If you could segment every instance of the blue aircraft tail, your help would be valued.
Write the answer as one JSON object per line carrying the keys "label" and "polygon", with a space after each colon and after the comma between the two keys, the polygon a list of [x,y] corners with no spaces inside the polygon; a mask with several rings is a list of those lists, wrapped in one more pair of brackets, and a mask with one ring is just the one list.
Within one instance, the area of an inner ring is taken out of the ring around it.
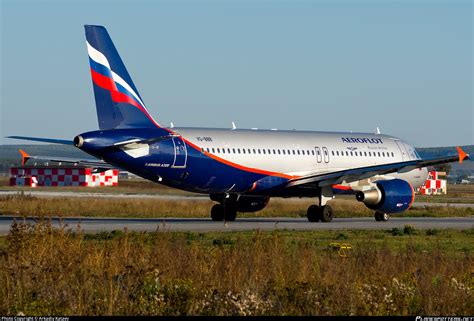
{"label": "blue aircraft tail", "polygon": [[102,26],[85,25],[85,29],[91,74],[93,82],[98,120],[100,129],[133,128],[148,128],[159,127],[148,112],[111,39],[106,29]]}

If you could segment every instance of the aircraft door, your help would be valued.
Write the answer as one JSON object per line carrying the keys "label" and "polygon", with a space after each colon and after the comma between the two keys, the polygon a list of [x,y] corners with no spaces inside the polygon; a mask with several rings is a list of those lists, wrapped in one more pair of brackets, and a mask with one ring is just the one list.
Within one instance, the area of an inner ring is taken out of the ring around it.
{"label": "aircraft door", "polygon": [[173,137],[172,139],[174,147],[174,159],[173,163],[172,168],[184,168],[186,167],[187,159],[187,148],[185,143],[181,137]]}
{"label": "aircraft door", "polygon": [[317,162],[320,163],[322,162],[322,158],[321,149],[319,147],[315,147],[317,159]]}
{"label": "aircraft door", "polygon": [[402,159],[402,161],[404,161],[408,160],[408,154],[404,145],[401,141],[395,141],[395,142],[399,149],[401,153]]}
{"label": "aircraft door", "polygon": [[324,160],[325,163],[329,163],[329,153],[327,148],[325,147],[323,147]]}

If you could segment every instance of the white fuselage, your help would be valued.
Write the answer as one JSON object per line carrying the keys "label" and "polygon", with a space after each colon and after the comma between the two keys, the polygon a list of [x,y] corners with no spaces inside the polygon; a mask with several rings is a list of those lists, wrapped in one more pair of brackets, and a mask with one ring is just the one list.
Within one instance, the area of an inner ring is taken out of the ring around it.
{"label": "white fuselage", "polygon": [[[313,174],[399,162],[420,159],[414,148],[399,138],[380,134],[341,132],[323,132],[276,130],[221,129],[203,128],[172,128],[175,132],[199,147],[204,151],[232,163],[249,168],[285,174],[292,176],[302,176]],[[427,176],[427,169],[416,169],[405,173],[394,173],[384,176],[378,176],[373,178],[399,178],[409,181],[415,188],[423,184]],[[365,185],[366,181],[350,183],[351,186]]]}

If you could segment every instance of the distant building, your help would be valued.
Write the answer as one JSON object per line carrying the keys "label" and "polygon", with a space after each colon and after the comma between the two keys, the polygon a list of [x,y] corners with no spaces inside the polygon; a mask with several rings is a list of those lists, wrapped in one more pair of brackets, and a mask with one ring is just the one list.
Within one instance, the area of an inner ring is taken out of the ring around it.
{"label": "distant building", "polygon": [[446,172],[429,171],[428,177],[424,184],[417,189],[417,193],[423,195],[432,195],[447,194],[447,187]]}
{"label": "distant building", "polygon": [[38,166],[24,166],[22,167],[12,167],[10,170],[10,186],[29,186],[33,187],[40,186],[81,186],[88,187],[111,186],[118,186],[118,169],[112,169],[100,172],[95,172],[94,168],[77,166],[62,167]]}

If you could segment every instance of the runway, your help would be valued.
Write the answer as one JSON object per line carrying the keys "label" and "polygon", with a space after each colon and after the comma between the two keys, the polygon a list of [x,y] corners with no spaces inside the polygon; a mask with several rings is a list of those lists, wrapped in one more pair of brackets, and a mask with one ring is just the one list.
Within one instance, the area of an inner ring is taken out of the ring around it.
{"label": "runway", "polygon": [[[163,194],[125,193],[116,193],[82,192],[60,191],[28,191],[23,194],[41,198],[67,198],[71,197],[76,198],[102,198],[137,199],[176,200],[209,201],[209,197],[206,195],[185,195]],[[443,207],[447,206],[451,207],[468,208],[474,208],[474,203],[457,203],[435,202],[414,202],[412,207]],[[20,192],[16,190],[0,190],[0,196],[16,195]],[[301,199],[295,198],[285,199],[287,201],[298,201]]]}
{"label": "runway", "polygon": [[[77,230],[79,225],[84,232],[94,233],[103,231],[124,230],[141,232],[168,231],[209,232],[249,231],[258,229],[263,231],[284,230],[371,230],[402,228],[408,224],[413,226],[417,229],[465,229],[474,228],[474,216],[469,217],[434,218],[422,217],[418,218],[404,217],[393,217],[387,222],[377,222],[372,218],[367,217],[361,218],[336,218],[330,223],[309,223],[306,218],[273,217],[269,218],[238,218],[233,222],[214,222],[206,218],[134,218],[51,218],[52,224],[57,227],[64,223],[68,229]],[[35,223],[34,218],[23,218],[11,216],[0,216],[0,235],[7,234],[14,219],[18,222]]]}

